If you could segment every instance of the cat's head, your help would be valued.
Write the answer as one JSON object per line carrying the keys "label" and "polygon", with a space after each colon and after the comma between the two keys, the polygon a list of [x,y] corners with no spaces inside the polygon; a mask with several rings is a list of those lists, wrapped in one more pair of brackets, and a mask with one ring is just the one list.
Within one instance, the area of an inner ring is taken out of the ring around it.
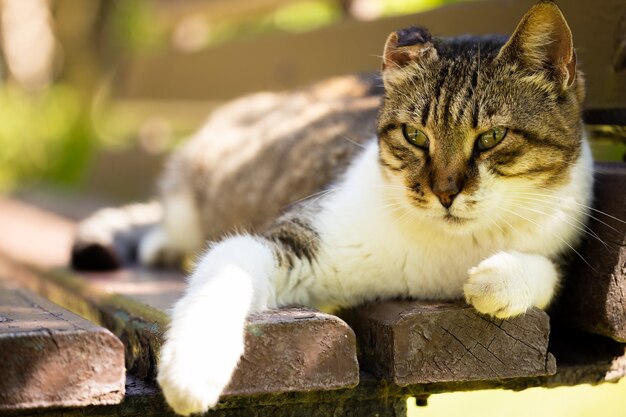
{"label": "cat's head", "polygon": [[582,140],[581,106],[584,96],[583,76],[577,71],[571,32],[558,7],[551,2],[543,1],[534,6],[523,18],[510,38],[496,36],[444,38],[433,38],[424,28],[411,28],[391,33],[385,46],[382,68],[385,96],[379,116],[378,128],[381,168],[392,192],[401,196],[420,216],[439,220],[461,230],[470,230],[483,224],[487,218],[496,222],[496,210],[515,210],[513,203],[521,205],[548,194],[568,183],[571,168],[581,154]]}

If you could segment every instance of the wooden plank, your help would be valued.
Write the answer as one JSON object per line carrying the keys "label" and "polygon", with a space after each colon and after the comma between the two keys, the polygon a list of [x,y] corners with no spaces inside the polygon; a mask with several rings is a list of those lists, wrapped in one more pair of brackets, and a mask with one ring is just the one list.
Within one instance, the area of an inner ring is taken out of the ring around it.
{"label": "wooden plank", "polygon": [[[207,415],[214,417],[239,417],[243,414],[259,417],[285,417],[289,416],[320,417],[346,414],[348,409],[355,416],[377,415],[381,417],[396,417],[406,415],[406,398],[415,395],[423,405],[429,395],[443,392],[488,389],[512,389],[517,391],[530,387],[542,386],[547,387],[582,384],[595,384],[605,381],[614,381],[623,376],[626,363],[623,346],[603,337],[580,334],[557,334],[560,343],[551,343],[551,351],[555,352],[559,366],[557,374],[550,376],[496,380],[423,384],[402,387],[379,380],[364,371],[361,375],[361,382],[354,389],[261,395],[255,396],[234,396],[221,403]],[[172,417],[171,413],[157,387],[150,382],[146,382],[129,375],[126,386],[126,397],[122,404],[116,405],[73,408],[22,410],[3,412],[5,417],[82,417],[86,415],[97,417],[135,416]]]}
{"label": "wooden plank", "polygon": [[479,314],[470,306],[463,303],[439,302],[391,301],[374,303],[344,312],[342,316],[355,331],[359,346],[359,361],[362,368],[378,377],[400,385],[483,380],[494,380],[506,378],[543,376],[553,374],[557,371],[554,357],[548,353],[548,338],[550,331],[549,316],[536,308],[522,316],[505,320],[487,318]]}
{"label": "wooden plank", "polygon": [[246,328],[245,341],[245,352],[225,393],[227,395],[244,395],[289,392],[302,392],[355,387],[359,382],[359,366],[356,355],[356,343],[354,334],[347,324],[337,317],[306,308],[290,308],[273,311],[269,311],[249,317]]}
{"label": "wooden plank", "polygon": [[124,345],[109,331],[95,325],[59,307],[24,289],[12,288],[0,281],[0,376],[0,410],[40,407],[76,406],[120,403],[124,396],[125,369],[124,364]]}
{"label": "wooden plank", "polygon": [[[246,328],[246,350],[226,395],[258,395],[292,391],[330,390],[355,386],[359,381],[355,339],[352,330],[337,317],[310,310],[294,308],[267,312],[249,317]],[[12,276],[22,284],[37,290],[44,296],[107,327],[125,343],[127,369],[138,377],[152,379],[156,374],[158,354],[168,322],[167,313],[174,301],[180,297],[184,283],[180,273],[139,270],[75,275],[67,271],[45,272],[11,263],[5,259],[0,265],[0,274],[5,267],[12,272]]]}
{"label": "wooden plank", "polygon": [[[116,82],[117,95],[124,98],[173,99],[202,99],[225,100],[253,91],[290,89],[338,74],[370,72],[378,70],[384,41],[391,31],[411,25],[424,25],[437,35],[451,36],[465,34],[511,33],[523,15],[535,1],[531,0],[510,1],[504,0],[489,0],[448,5],[437,9],[413,15],[396,17],[369,22],[346,21],[312,32],[297,34],[275,34],[253,39],[235,41],[190,54],[167,51],[160,54],[135,57],[124,65]],[[626,108],[626,69],[619,57],[624,54],[626,34],[626,3],[621,0],[605,0],[593,2],[563,0],[558,3],[572,28],[579,61],[586,76],[588,91],[586,107],[590,109]]]}
{"label": "wooden plank", "polygon": [[607,336],[622,342],[626,342],[626,163],[595,164],[595,202],[588,228],[589,232],[578,251],[580,255],[574,255],[565,280],[563,290],[558,302],[552,310],[552,314],[560,324]]}

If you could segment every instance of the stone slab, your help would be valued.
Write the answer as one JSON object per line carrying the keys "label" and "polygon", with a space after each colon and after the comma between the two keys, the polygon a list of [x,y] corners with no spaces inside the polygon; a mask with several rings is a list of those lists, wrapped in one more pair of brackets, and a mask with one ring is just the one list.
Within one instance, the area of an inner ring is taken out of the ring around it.
{"label": "stone slab", "polygon": [[288,308],[261,313],[249,317],[246,329],[246,350],[225,394],[234,395],[324,390],[355,387],[359,382],[359,369],[356,353],[356,343],[354,333],[346,323],[337,317],[306,308]]}
{"label": "stone slab", "polygon": [[112,333],[85,320],[59,307],[24,289],[10,287],[0,281],[0,376],[0,410],[40,407],[79,406],[99,404],[117,404],[123,400],[125,375],[124,360],[124,346]]}
{"label": "stone slab", "polygon": [[559,324],[606,336],[622,342],[626,342],[626,163],[602,164],[596,163],[595,168],[595,200],[585,239],[578,250],[579,255],[573,255],[564,282],[564,288],[551,314]]}
{"label": "stone slab", "polygon": [[505,320],[488,318],[479,314],[471,307],[459,302],[436,302],[392,301],[373,303],[347,311],[342,316],[354,330],[357,336],[361,368],[379,377],[399,385],[462,381],[489,380],[520,377],[530,377],[554,374],[556,370],[554,357],[547,351],[550,328],[548,315],[535,308],[523,316]]}

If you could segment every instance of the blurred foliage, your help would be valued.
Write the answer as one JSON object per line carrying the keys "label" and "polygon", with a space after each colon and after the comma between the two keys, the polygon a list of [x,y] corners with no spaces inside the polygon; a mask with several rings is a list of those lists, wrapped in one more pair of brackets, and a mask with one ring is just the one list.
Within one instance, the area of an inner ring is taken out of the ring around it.
{"label": "blurred foliage", "polygon": [[436,0],[385,0],[383,3],[382,16],[391,16],[407,14],[416,13],[437,7],[444,3],[448,3],[466,1],[471,1],[469,0],[450,0],[446,1]]}
{"label": "blurred foliage", "polygon": [[112,40],[117,43],[117,46],[130,51],[144,50],[158,50],[167,44],[167,24],[159,18],[151,2],[144,0],[125,0],[114,2],[110,18]]}
{"label": "blurred foliage", "polygon": [[[205,19],[207,27],[203,47],[214,45],[236,39],[247,38],[278,31],[295,33],[313,30],[339,21],[345,17],[339,1],[333,0],[302,0],[289,2],[273,10],[256,13],[225,17],[217,16],[199,16]],[[120,47],[133,51],[151,52],[167,47],[171,33],[174,29],[159,14],[155,8],[154,3],[146,0],[125,0],[116,2],[112,18],[116,40]],[[471,0],[385,0],[380,2],[379,18],[415,13],[437,7],[444,4]]]}
{"label": "blurred foliage", "polygon": [[[0,191],[7,191],[24,184],[44,180],[49,183],[75,185],[80,181],[94,153],[101,147],[117,147],[137,142],[143,122],[138,115],[108,110],[111,97],[105,92],[105,100],[99,100],[110,70],[125,57],[133,54],[156,53],[175,46],[176,31],[181,29],[182,23],[169,17],[165,3],[145,0],[106,1],[82,4],[69,20],[53,20],[51,26],[68,24],[70,30],[82,16],[94,16],[92,34],[82,33],[82,49],[77,49],[75,39],[57,39],[66,54],[76,54],[80,60],[59,59],[59,63],[66,61],[71,63],[72,69],[57,68],[57,82],[39,91],[26,92],[5,72],[6,68],[0,68],[3,81],[0,87]],[[204,37],[195,46],[203,48],[237,39],[253,37],[274,32],[304,32],[337,22],[347,17],[339,0],[305,0],[277,3],[278,7],[265,9],[252,13],[235,14],[216,18],[207,15],[207,9],[199,1],[197,19],[190,26],[195,35]],[[457,0],[386,0],[380,10],[380,17],[415,12]],[[174,134],[173,143],[185,133],[174,124],[169,130]],[[96,83],[92,85],[84,83],[85,71],[91,71]],[[149,132],[159,131],[159,120],[147,122]],[[91,53],[92,61],[79,61]],[[66,27],[58,26],[59,33],[68,32]],[[171,149],[171,143],[162,149]]]}
{"label": "blurred foliage", "polygon": [[[72,17],[63,22],[57,13],[51,26],[56,27],[65,56],[58,59],[60,65],[55,74],[57,81],[42,90],[25,92],[0,65],[0,141],[0,191],[10,190],[21,185],[40,180],[59,184],[76,185],[85,177],[86,168],[97,150],[137,146],[152,154],[166,152],[203,118],[193,112],[192,106],[170,105],[164,118],[162,108],[152,111],[157,103],[136,101],[135,107],[117,101],[110,85],[111,74],[124,58],[136,54],[158,53],[166,49],[179,49],[181,53],[188,53],[237,39],[254,37],[279,32],[293,33],[313,30],[351,17],[346,15],[346,3],[336,0],[277,1],[277,7],[261,9],[251,2],[246,4],[245,12],[216,17],[211,15],[210,2],[194,2],[186,16],[173,17],[168,14],[172,3],[146,0],[103,0],[73,4],[69,7]],[[590,134],[602,138],[594,148],[596,158],[617,161],[623,157],[626,145],[615,137],[625,138],[626,131],[595,128]],[[384,0],[375,12],[376,17],[415,13],[444,4],[463,0]],[[92,16],[86,32],[82,32],[79,41],[71,36],[77,21],[85,23],[84,16]],[[80,13],[76,7],[84,8]]]}
{"label": "blurred foliage", "polygon": [[0,85],[0,150],[0,190],[7,190],[20,184],[44,177],[54,182],[71,183],[79,179],[90,157],[94,145],[85,113],[75,89],[63,84],[57,84],[36,95],[27,93],[13,85]]}
{"label": "blurred foliage", "polygon": [[272,15],[272,20],[276,28],[290,32],[298,32],[312,30],[331,23],[341,18],[341,12],[336,2],[322,1],[306,1],[302,2],[295,2],[291,5],[289,5],[278,10]]}

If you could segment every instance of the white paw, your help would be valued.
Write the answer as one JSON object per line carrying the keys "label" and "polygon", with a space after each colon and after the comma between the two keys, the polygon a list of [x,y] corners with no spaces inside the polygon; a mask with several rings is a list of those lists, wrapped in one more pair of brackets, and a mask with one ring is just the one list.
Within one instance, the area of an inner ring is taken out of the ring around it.
{"label": "white paw", "polygon": [[198,375],[194,375],[192,371],[185,375],[177,375],[177,371],[169,372],[163,370],[159,372],[158,381],[166,400],[169,405],[177,414],[186,416],[203,413],[214,407],[218,400],[223,388],[222,386],[214,384]]}
{"label": "white paw", "polygon": [[140,264],[149,267],[164,266],[177,266],[182,262],[183,254],[178,250],[173,247],[167,234],[162,227],[156,226],[149,231],[142,239],[139,244],[138,251],[138,257]]}
{"label": "white paw", "polygon": [[506,318],[519,315],[524,313],[533,306],[533,291],[530,285],[531,281],[522,254],[502,252],[485,259],[476,267],[469,269],[469,280],[464,286],[464,293],[467,303],[472,305],[481,313],[501,318]]}
{"label": "white paw", "polygon": [[162,349],[157,380],[168,404],[178,414],[186,416],[193,414],[203,413],[214,407],[218,401],[220,396],[230,381],[231,375],[236,365],[239,355],[230,353],[227,358],[220,356],[218,352],[213,352],[211,348],[201,350],[196,346],[184,346],[180,348],[175,341],[167,341]]}

